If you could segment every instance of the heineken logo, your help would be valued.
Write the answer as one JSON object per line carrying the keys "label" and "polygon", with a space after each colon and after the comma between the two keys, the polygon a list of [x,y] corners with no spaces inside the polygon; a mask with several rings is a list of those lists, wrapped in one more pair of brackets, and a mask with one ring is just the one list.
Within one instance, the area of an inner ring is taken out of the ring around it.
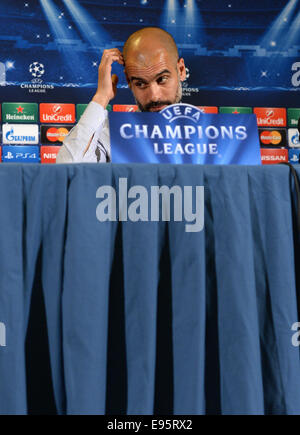
{"label": "heineken logo", "polygon": [[2,106],[3,118],[4,122],[14,123],[18,122],[23,123],[34,123],[38,121],[38,107],[37,103],[3,103]]}
{"label": "heineken logo", "polygon": [[291,127],[297,127],[298,125],[298,121],[300,117],[300,108],[289,108],[287,114],[288,112],[288,126]]}

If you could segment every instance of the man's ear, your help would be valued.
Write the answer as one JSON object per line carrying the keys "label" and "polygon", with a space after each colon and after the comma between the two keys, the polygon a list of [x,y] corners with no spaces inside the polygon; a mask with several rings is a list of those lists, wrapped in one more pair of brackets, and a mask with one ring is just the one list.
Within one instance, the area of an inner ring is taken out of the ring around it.
{"label": "man's ear", "polygon": [[181,81],[184,81],[186,78],[186,69],[183,57],[178,60],[177,67],[179,75]]}
{"label": "man's ear", "polygon": [[123,70],[126,78],[127,83],[130,89],[131,89],[131,82],[130,82],[128,74],[126,73],[126,69]]}

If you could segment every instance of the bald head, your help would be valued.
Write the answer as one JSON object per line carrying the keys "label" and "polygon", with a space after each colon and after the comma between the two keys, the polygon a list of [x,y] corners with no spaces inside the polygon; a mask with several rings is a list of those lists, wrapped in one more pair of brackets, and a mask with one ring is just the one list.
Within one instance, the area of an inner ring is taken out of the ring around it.
{"label": "bald head", "polygon": [[147,27],[133,33],[127,40],[124,45],[123,49],[123,53],[125,64],[127,59],[142,60],[141,57],[146,57],[147,53],[152,54],[156,51],[166,51],[171,60],[173,58],[175,63],[179,59],[178,51],[176,44],[173,38],[169,33],[162,29],[154,27]]}
{"label": "bald head", "polygon": [[128,84],[133,93],[138,106],[141,111],[155,111],[162,110],[162,108],[181,100],[182,92],[181,81],[185,80],[186,74],[185,67],[183,58],[179,59],[177,46],[172,36],[167,32],[159,28],[153,27],[146,27],[132,34],[125,43],[123,50],[123,55],[125,67],[125,73]]}

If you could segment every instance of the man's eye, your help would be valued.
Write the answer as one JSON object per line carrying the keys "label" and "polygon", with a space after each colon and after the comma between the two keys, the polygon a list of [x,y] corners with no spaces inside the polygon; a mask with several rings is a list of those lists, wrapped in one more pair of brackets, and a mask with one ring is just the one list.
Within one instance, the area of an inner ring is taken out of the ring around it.
{"label": "man's eye", "polygon": [[147,87],[145,86],[147,85],[143,82],[135,82],[135,86],[141,88]]}
{"label": "man's eye", "polygon": [[164,83],[168,80],[168,76],[163,76],[159,77],[157,81],[159,82],[157,83]]}

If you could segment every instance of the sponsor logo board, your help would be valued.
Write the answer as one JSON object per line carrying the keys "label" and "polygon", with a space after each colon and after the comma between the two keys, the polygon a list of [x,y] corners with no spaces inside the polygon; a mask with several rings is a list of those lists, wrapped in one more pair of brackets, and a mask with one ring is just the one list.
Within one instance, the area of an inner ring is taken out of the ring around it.
{"label": "sponsor logo board", "polygon": [[289,162],[292,164],[299,164],[300,152],[300,150],[298,149],[290,149],[288,150],[289,156]]}
{"label": "sponsor logo board", "polygon": [[40,149],[41,164],[50,163],[56,163],[56,157],[59,151],[60,147],[61,146],[41,146]]}
{"label": "sponsor logo board", "polygon": [[287,122],[286,121],[286,109],[284,108],[269,108],[255,107],[253,110],[254,114],[256,114],[257,118],[257,124],[258,126],[267,127],[285,127]]}
{"label": "sponsor logo board", "polygon": [[2,105],[2,112],[3,122],[14,123],[34,123],[38,122],[38,107],[37,103],[17,103],[3,102]]}
{"label": "sponsor logo board", "polygon": [[113,105],[113,111],[116,112],[136,112],[138,110],[138,106],[136,105],[127,105],[119,104],[117,105]]}
{"label": "sponsor logo board", "polygon": [[35,163],[39,163],[39,146],[5,146],[5,144],[2,148],[2,161],[7,163],[8,162]]}
{"label": "sponsor logo board", "polygon": [[288,127],[296,127],[298,126],[298,122],[300,118],[300,108],[290,108],[287,110],[288,120]]}
{"label": "sponsor logo board", "polygon": [[288,146],[287,141],[286,130],[282,128],[276,128],[272,129],[259,129],[259,137],[261,146],[269,147],[268,146],[284,147]]}
{"label": "sponsor logo board", "polygon": [[296,148],[300,147],[299,133],[298,129],[294,128],[289,128],[288,131],[288,146],[292,148]]}
{"label": "sponsor logo board", "polygon": [[261,148],[260,153],[261,151],[261,158],[262,164],[276,164],[282,162],[288,162],[288,150],[286,149],[277,149],[273,148],[269,149],[265,148]]}
{"label": "sponsor logo board", "polygon": [[40,123],[75,123],[75,104],[55,103],[40,103]]}
{"label": "sponsor logo board", "polygon": [[68,125],[64,125],[59,124],[55,125],[41,125],[41,143],[44,144],[56,144],[54,143],[61,144],[64,140],[65,138],[68,134],[72,127],[72,126]]}
{"label": "sponsor logo board", "polygon": [[214,106],[195,106],[203,113],[218,113],[218,107]]}
{"label": "sponsor logo board", "polygon": [[38,125],[36,124],[2,124],[2,140],[3,144],[36,144],[39,142]]}
{"label": "sponsor logo board", "polygon": [[248,114],[252,113],[252,108],[250,107],[240,107],[226,106],[222,106],[220,107],[219,108],[219,113],[223,113],[242,114]]}

